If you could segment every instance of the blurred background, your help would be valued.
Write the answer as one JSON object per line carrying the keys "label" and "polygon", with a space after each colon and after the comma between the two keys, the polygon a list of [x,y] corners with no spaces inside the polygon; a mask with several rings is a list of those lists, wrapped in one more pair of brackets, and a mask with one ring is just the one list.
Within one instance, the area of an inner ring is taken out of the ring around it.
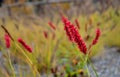
{"label": "blurred background", "polygon": [[[55,12],[56,13],[60,11],[61,10],[65,12],[66,14],[70,16],[74,14],[81,15],[79,14],[84,14],[88,15],[93,13],[97,11],[101,13],[106,10],[110,7],[114,8],[117,11],[119,9],[120,5],[119,6],[120,2],[119,0],[86,0],[88,1],[80,0],[0,0],[0,2],[1,12],[5,12],[2,14],[4,14],[3,16],[15,14],[24,14],[28,15],[29,14],[33,14],[42,15],[42,14],[46,15],[51,14]],[[49,10],[49,14],[48,12]]]}
{"label": "blurred background", "polygon": [[[15,41],[19,37],[21,37],[32,47],[33,51],[32,55],[27,52],[26,53],[30,59],[37,68],[42,77],[47,77],[46,74],[50,69],[50,68],[58,66],[58,67],[62,68],[62,66],[63,65],[68,65],[72,66],[69,70],[79,70],[77,66],[74,68],[71,64],[71,61],[76,60],[80,61],[79,59],[81,54],[83,57],[83,54],[79,52],[79,49],[73,44],[69,41],[65,33],[64,29],[64,25],[61,19],[61,14],[62,14],[70,20],[77,28],[80,34],[86,43],[88,47],[95,36],[95,32],[96,28],[100,28],[101,32],[101,35],[97,45],[91,48],[91,52],[89,56],[95,67],[98,73],[99,77],[120,77],[120,23],[120,0],[0,0],[0,25],[3,25],[10,33],[14,39]],[[29,62],[26,62],[26,58],[20,53],[16,46],[12,43],[12,45],[10,49],[9,50],[11,55],[10,59],[14,68],[16,77],[32,77],[34,76],[33,72],[35,72],[29,67],[28,66]],[[9,66],[6,55],[6,49],[5,45],[4,36],[5,32],[1,27],[0,30],[0,76],[7,77],[13,77],[11,73],[12,73]],[[90,66],[88,65],[89,70],[90,68],[91,77],[95,77]],[[62,69],[61,70],[60,72],[64,70]],[[79,76],[82,77],[86,77],[84,76]],[[52,23],[52,28],[51,26]],[[49,76],[52,77],[54,76]]]}

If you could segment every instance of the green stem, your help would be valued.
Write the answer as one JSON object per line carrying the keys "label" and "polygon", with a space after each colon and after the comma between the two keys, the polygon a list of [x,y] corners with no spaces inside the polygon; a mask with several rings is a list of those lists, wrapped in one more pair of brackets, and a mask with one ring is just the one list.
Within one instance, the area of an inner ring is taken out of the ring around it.
{"label": "green stem", "polygon": [[83,60],[81,61],[85,63],[83,64],[86,64],[87,71],[88,75],[88,77],[90,77],[90,73],[88,67],[86,63],[87,63],[88,55],[87,53],[85,60],[84,62],[84,60],[80,54],[80,59]]}
{"label": "green stem", "polygon": [[10,59],[10,54],[8,49],[7,51],[8,57],[8,61],[13,72],[13,77],[15,77],[15,73],[12,63]]}
{"label": "green stem", "polygon": [[90,74],[87,63],[86,65],[88,76],[89,77],[90,77]]}
{"label": "green stem", "polygon": [[[37,72],[35,73],[39,73],[37,70],[37,68],[33,66],[33,63],[27,55],[20,46],[16,43],[14,44],[20,49],[23,54],[27,59],[30,63],[30,66]],[[35,75],[35,74],[34,73],[34,75]],[[39,77],[40,77],[40,76],[39,75]]]}
{"label": "green stem", "polygon": [[28,60],[29,61],[32,66],[34,64],[32,62],[23,50],[19,45],[15,43],[16,45],[21,51]]}
{"label": "green stem", "polygon": [[96,76],[97,77],[99,77],[95,68],[94,67],[94,66],[90,60],[88,59],[89,62]]}
{"label": "green stem", "polygon": [[[78,51],[75,46],[73,42],[73,45],[71,46],[73,46],[75,51]],[[80,58],[82,61],[83,63],[84,59],[81,57],[83,56],[80,54]]]}

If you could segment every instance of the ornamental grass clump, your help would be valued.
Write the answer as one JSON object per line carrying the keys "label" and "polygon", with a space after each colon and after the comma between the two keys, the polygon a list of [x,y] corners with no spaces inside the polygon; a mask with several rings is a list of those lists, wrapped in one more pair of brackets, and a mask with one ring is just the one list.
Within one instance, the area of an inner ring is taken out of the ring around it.
{"label": "ornamental grass clump", "polygon": [[[87,54],[88,53],[87,50],[88,52],[87,46],[85,42],[82,38],[77,29],[68,19],[63,16],[62,15],[62,20],[64,24],[64,29],[66,32],[66,34],[70,40],[71,41],[77,44],[78,47],[82,53]],[[91,47],[91,45],[95,45],[97,43],[101,33],[100,29],[98,29],[100,28],[96,29],[96,35],[92,42],[93,43],[89,46]]]}
{"label": "ornamental grass clump", "polygon": [[[84,59],[82,56],[81,59],[82,59],[84,64],[82,65],[85,66],[87,65],[87,61],[89,61],[91,65],[91,66],[93,69],[96,75],[96,77],[98,77],[97,73],[95,69],[89,59],[90,48],[97,43],[101,34],[101,32],[99,28],[96,29],[96,35],[91,44],[87,47],[86,43],[83,39],[79,33],[79,32],[75,26],[66,18],[63,16],[62,15],[62,20],[64,24],[64,29],[66,32],[66,34],[71,42],[74,43],[76,43],[80,51],[81,52],[85,55]],[[89,73],[88,67],[87,66],[88,75]]]}
{"label": "ornamental grass clump", "polygon": [[81,37],[77,29],[68,19],[63,16],[62,19],[65,26],[64,27],[65,30],[67,35],[71,41],[76,43],[81,52],[85,54],[87,53],[87,51],[86,53],[87,49],[86,45],[84,41]]}
{"label": "ornamental grass clump", "polygon": [[[36,62],[35,58],[34,61],[29,57],[34,57],[32,55],[28,55],[25,51],[24,53],[24,49],[17,43],[19,43],[30,53],[32,53],[33,50],[32,49],[29,45],[27,45],[25,41],[22,41],[24,40],[20,38],[19,37],[17,41],[13,39],[11,35],[5,27],[6,26],[1,25],[1,26],[5,32],[4,38],[6,47],[8,52],[7,56],[8,54],[8,59],[9,65],[11,68],[13,74],[9,76],[16,77],[15,72],[12,61],[10,55],[11,51],[10,53],[10,47],[12,47],[12,45],[16,47],[16,48],[20,50],[21,51],[17,53],[20,53],[24,55],[24,57],[27,57],[25,59],[28,63],[30,67],[31,68],[32,68],[34,73],[34,77],[38,74],[38,70],[37,70],[36,65],[34,65],[35,60]],[[11,44],[12,41],[13,44]],[[12,53],[13,53],[13,52],[12,51]]]}
{"label": "ornamental grass clump", "polygon": [[[90,50],[92,46],[97,44],[98,41],[101,34],[101,32],[99,28],[96,29],[96,34],[92,41],[90,42],[89,38],[91,38],[91,34],[90,36],[88,32],[89,30],[88,26],[85,27],[86,32],[85,37],[81,37],[82,33],[78,33],[80,32],[78,31],[83,29],[83,26],[79,24],[78,18],[77,20],[76,18],[74,22],[75,24],[75,25],[70,22],[66,17],[62,16],[62,21],[64,25],[64,26],[55,26],[51,21],[46,24],[50,26],[48,27],[42,27],[34,26],[31,30],[31,26],[30,28],[30,32],[29,33],[29,28],[21,28],[21,25],[18,32],[18,35],[16,35],[16,39],[14,33],[11,33],[13,37],[14,34],[14,41],[7,29],[9,27],[3,26],[3,28],[5,32],[4,38],[6,47],[7,49],[12,50],[12,54],[15,54],[16,57],[18,57],[26,63],[30,66],[32,73],[33,71],[34,77],[39,77],[37,76],[43,73],[47,74],[52,73],[53,76],[54,74],[54,77],[58,76],[61,77],[80,77],[77,75],[80,75],[82,77],[85,75],[89,74],[90,73],[85,70],[89,71],[88,68],[87,64],[89,60],[89,56]],[[65,30],[67,37],[68,35],[68,39],[65,38],[63,33],[64,33]],[[23,38],[17,38],[21,36],[19,34],[20,31],[25,33],[20,33],[21,34]],[[14,72],[14,69],[11,64],[11,67]],[[35,36],[33,40],[33,37],[34,35],[38,37],[36,38]],[[71,46],[69,41],[73,42],[72,43]],[[27,43],[28,41],[30,44],[29,46]],[[24,39],[27,39],[27,41],[24,41]],[[86,43],[89,41],[90,43],[91,44]],[[65,59],[66,59],[68,60],[65,61]],[[62,60],[64,60],[64,61],[63,63]],[[50,27],[51,29],[48,28]],[[24,52],[27,51],[29,52]],[[78,54],[81,53],[83,54]],[[10,63],[12,64],[11,61]],[[62,28],[64,27],[64,29]],[[62,52],[62,56],[61,54]],[[47,28],[49,29],[46,29]],[[23,29],[25,30],[22,30]],[[29,38],[26,38],[27,37]],[[67,63],[64,63],[65,62]]]}

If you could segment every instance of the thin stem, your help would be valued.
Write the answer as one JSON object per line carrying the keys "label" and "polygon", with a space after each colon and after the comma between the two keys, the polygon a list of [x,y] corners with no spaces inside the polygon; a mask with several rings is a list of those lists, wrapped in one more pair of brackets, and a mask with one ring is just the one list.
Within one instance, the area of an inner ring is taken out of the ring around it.
{"label": "thin stem", "polygon": [[10,55],[9,50],[7,50],[8,58],[9,63],[11,68],[13,72],[13,77],[15,77],[15,73],[12,63],[10,59]]}
{"label": "thin stem", "polygon": [[90,77],[89,69],[88,68],[87,63],[89,55],[90,54],[85,55],[86,57],[85,58],[84,65],[86,65],[87,72],[89,77]]}
{"label": "thin stem", "polygon": [[[87,64],[88,55],[90,54],[87,54],[85,60],[85,62],[84,59],[83,60],[82,55],[80,55],[80,60],[81,58],[82,62],[84,62],[84,66],[85,65],[86,65],[88,76],[89,77],[90,77],[90,74]],[[75,48],[74,44],[73,47]]]}
{"label": "thin stem", "polygon": [[21,51],[28,60],[29,61],[32,66],[34,64],[32,62],[23,50],[19,45],[15,43],[16,45]]}
{"label": "thin stem", "polygon": [[[31,61],[27,55],[20,46],[16,43],[14,44],[20,49],[23,54],[27,59],[30,63],[30,66],[37,72],[35,73],[39,73],[36,68],[36,67],[33,66],[33,62]],[[35,75],[35,74],[34,73],[34,75]]]}
{"label": "thin stem", "polygon": [[[73,45],[71,46],[73,46],[75,51],[77,51],[77,49],[75,47],[74,42]],[[80,59],[82,60],[83,63],[84,59],[82,57],[82,55],[80,55]]]}
{"label": "thin stem", "polygon": [[86,65],[88,76],[89,77],[90,77],[90,74],[87,63]]}
{"label": "thin stem", "polygon": [[89,62],[96,76],[97,77],[99,77],[95,68],[94,67],[94,66],[90,60],[88,59]]}

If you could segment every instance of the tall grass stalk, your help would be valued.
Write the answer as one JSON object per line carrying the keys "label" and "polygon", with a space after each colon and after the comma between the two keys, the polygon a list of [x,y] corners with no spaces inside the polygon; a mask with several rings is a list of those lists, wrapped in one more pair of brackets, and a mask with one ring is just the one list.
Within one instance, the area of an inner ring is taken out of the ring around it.
{"label": "tall grass stalk", "polygon": [[88,57],[88,62],[89,62],[96,76],[97,77],[99,77],[95,68],[91,61],[90,61]]}
{"label": "tall grass stalk", "polygon": [[[28,63],[33,70],[34,76],[36,77],[36,73],[39,73],[36,67],[36,65],[35,67],[33,63],[24,51],[16,42],[14,42],[16,46],[20,49],[23,54],[27,59],[29,62],[30,63]],[[38,76],[40,77],[40,75]]]}
{"label": "tall grass stalk", "polygon": [[11,69],[13,73],[13,77],[15,77],[15,73],[14,68],[11,61],[10,57],[10,53],[9,49],[7,49],[8,61]]}

